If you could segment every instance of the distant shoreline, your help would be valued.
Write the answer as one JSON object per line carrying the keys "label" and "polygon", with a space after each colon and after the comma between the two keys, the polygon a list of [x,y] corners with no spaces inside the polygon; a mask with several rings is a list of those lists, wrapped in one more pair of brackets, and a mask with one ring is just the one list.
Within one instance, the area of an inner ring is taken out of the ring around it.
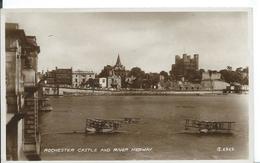
{"label": "distant shoreline", "polygon": [[[89,90],[83,89],[78,89],[64,88],[60,88],[58,94],[49,94],[46,96],[174,96],[183,95],[181,96],[190,95],[196,96],[215,95],[226,95],[229,93],[223,93],[223,90],[197,90],[191,91],[167,90],[93,90],[87,89]],[[245,94],[249,91],[243,91],[243,94]]]}

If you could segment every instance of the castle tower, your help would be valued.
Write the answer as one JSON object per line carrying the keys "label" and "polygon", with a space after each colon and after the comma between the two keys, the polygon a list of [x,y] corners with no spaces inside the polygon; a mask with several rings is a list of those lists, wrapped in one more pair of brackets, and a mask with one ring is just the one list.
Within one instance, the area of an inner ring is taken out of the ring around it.
{"label": "castle tower", "polygon": [[199,54],[194,54],[195,67],[197,71],[199,68]]}
{"label": "castle tower", "polygon": [[176,55],[175,58],[175,64],[178,64],[181,59],[179,55]]}
{"label": "castle tower", "polygon": [[183,62],[187,62],[188,56],[187,58],[187,54],[183,54]]}

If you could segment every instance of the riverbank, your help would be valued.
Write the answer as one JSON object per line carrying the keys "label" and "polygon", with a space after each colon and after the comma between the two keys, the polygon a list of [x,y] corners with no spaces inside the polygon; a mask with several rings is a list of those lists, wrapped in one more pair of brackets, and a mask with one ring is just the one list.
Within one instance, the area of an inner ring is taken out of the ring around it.
{"label": "riverbank", "polygon": [[101,91],[83,92],[65,92],[67,91],[63,92],[63,96],[154,96],[156,95],[161,96],[180,95],[194,95],[198,96],[209,95],[223,95],[223,92],[221,91]]}
{"label": "riverbank", "polygon": [[[50,91],[46,93],[45,94],[45,95],[50,96],[157,96],[155,95],[162,96],[181,95],[192,95],[196,96],[211,95],[225,95],[228,93],[224,93],[223,90],[186,90],[137,90],[106,90],[98,89],[92,90],[94,89],[84,89],[66,88],[59,88],[58,90],[54,91]],[[244,91],[242,92],[246,94],[249,91]]]}
{"label": "riverbank", "polygon": [[164,90],[113,90],[115,91],[109,90],[86,90],[84,91],[80,90],[73,91],[70,89],[68,90],[63,90],[63,93],[60,92],[60,95],[69,96],[112,96],[153,96],[157,95],[160,96],[179,95],[197,95],[195,96],[204,95],[223,95],[223,91],[222,90],[208,91],[182,91]]}

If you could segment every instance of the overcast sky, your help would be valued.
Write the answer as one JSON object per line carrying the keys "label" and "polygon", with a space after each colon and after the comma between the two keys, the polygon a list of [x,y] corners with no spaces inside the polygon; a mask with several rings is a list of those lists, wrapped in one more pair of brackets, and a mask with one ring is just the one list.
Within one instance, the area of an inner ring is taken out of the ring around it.
{"label": "overcast sky", "polygon": [[73,69],[92,70],[99,73],[105,65],[114,65],[118,54],[120,54],[122,64],[128,69],[137,66],[148,72],[159,72],[163,70],[168,72],[175,61],[175,55],[181,55],[185,53],[192,55],[196,53],[199,54],[199,68],[220,70],[229,65],[235,68],[249,66],[250,61],[248,39],[248,18],[246,12],[194,12],[186,13],[182,12],[162,13],[62,13],[30,13],[10,13],[6,14],[6,22],[19,23],[20,27],[24,29],[27,35],[36,35],[38,43],[41,49],[39,56],[39,70],[55,69],[55,67],[66,68],[73,67]]}

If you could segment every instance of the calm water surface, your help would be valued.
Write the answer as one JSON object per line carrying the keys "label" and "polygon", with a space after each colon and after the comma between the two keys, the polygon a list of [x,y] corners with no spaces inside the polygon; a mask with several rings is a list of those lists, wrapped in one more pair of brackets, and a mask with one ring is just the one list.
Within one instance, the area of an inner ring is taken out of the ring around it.
{"label": "calm water surface", "polygon": [[[54,110],[47,113],[41,113],[40,122],[40,130],[42,134],[42,160],[109,160],[114,159],[118,160],[135,159],[139,159],[143,160],[148,159],[237,159],[246,159],[248,156],[248,95],[227,95],[225,96],[92,96],[70,97],[51,97],[50,102]],[[59,132],[84,131],[86,118],[95,118],[114,119],[115,118],[132,117],[141,118],[140,123],[121,127],[122,133],[101,135],[86,135],[81,133],[59,134]],[[185,121],[186,118],[202,120],[217,121],[235,121],[233,135],[213,135],[183,134]],[[151,152],[132,152],[128,151],[124,152],[44,152],[44,149],[53,148],[75,148],[73,149],[84,148],[98,149],[105,148],[130,148],[143,147],[153,148]],[[218,152],[217,147],[233,147],[235,151],[227,152]]]}

